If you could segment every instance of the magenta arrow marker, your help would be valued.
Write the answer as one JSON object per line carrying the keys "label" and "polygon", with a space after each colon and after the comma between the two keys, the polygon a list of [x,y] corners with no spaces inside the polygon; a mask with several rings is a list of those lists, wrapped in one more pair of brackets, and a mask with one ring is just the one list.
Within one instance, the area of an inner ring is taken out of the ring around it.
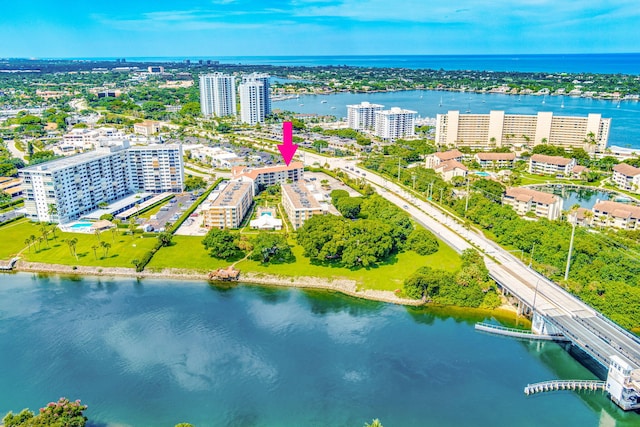
{"label": "magenta arrow marker", "polygon": [[289,165],[299,145],[293,144],[292,126],[292,122],[283,122],[283,144],[277,146],[287,166]]}

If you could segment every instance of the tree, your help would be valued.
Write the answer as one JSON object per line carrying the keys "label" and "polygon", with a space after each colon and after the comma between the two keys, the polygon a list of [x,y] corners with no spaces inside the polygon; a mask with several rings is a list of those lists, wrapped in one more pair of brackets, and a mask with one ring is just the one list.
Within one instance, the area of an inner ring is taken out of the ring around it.
{"label": "tree", "polygon": [[191,191],[206,187],[206,183],[202,177],[198,176],[193,176],[189,175],[184,181],[184,185],[185,191]]}
{"label": "tree", "polygon": [[47,225],[44,223],[42,223],[40,229],[39,229],[42,235],[42,237],[46,243],[47,247],[49,247],[48,240],[48,230],[49,232]]}
{"label": "tree", "polygon": [[100,244],[103,249],[104,257],[105,258],[107,257],[109,249],[111,248],[111,244],[107,242],[101,242]]}
{"label": "tree", "polygon": [[379,419],[375,419],[370,423],[365,423],[365,426],[363,427],[383,427],[383,426]]}
{"label": "tree", "polygon": [[292,262],[295,258],[286,240],[281,234],[261,233],[253,240],[253,250],[250,257],[253,260],[263,263],[278,262],[276,263],[288,262]]}
{"label": "tree", "polygon": [[26,409],[15,415],[10,411],[3,419],[4,427],[84,427],[87,421],[83,413],[88,407],[81,404],[80,399],[72,402],[65,398],[61,398],[56,402],[50,402],[45,407],[40,409],[39,414],[35,415],[32,411]]}
{"label": "tree", "polygon": [[66,239],[65,242],[68,246],[71,254],[73,256],[78,260],[77,254],[76,252],[77,238],[74,238],[70,239]]}
{"label": "tree", "polygon": [[161,245],[161,246],[165,247],[170,245],[173,237],[173,234],[165,231],[166,232],[161,232],[157,237]]}
{"label": "tree", "polygon": [[48,204],[48,214],[51,220],[52,219],[56,219],[58,214],[58,209],[56,204],[52,203]]}
{"label": "tree", "polygon": [[339,198],[348,197],[350,196],[348,192],[349,191],[337,189],[339,190],[334,190],[330,193],[331,201],[332,199],[332,204],[336,205]]}
{"label": "tree", "polygon": [[228,231],[215,228],[211,228],[203,240],[202,243],[209,252],[211,257],[222,259],[228,259],[238,257],[243,253],[238,246],[237,238]]}
{"label": "tree", "polygon": [[357,218],[360,212],[362,199],[358,197],[341,197],[336,200],[336,207],[341,214],[346,218],[353,219]]}
{"label": "tree", "polygon": [[100,230],[95,230],[94,232],[94,236],[95,235],[98,242],[101,242],[100,235]]}
{"label": "tree", "polygon": [[29,246],[28,247],[29,252],[30,252],[31,244],[31,240],[30,238],[26,238],[24,242],[24,243]]}
{"label": "tree", "polygon": [[218,126],[216,128],[217,131],[221,133],[228,133],[232,131],[232,126],[227,123],[223,123],[225,122],[218,124]]}
{"label": "tree", "polygon": [[185,104],[184,104],[179,113],[181,116],[186,117],[195,117],[200,116],[201,112],[200,102],[190,102]]}
{"label": "tree", "polygon": [[97,254],[96,252],[99,247],[99,246],[94,244],[94,245],[91,246],[92,251],[93,250],[94,253],[94,257],[97,261]]}
{"label": "tree", "polygon": [[434,235],[429,231],[425,229],[421,228],[417,228],[411,232],[407,240],[408,247],[413,250],[420,255],[429,255],[434,253],[438,251],[439,247],[438,241]]}

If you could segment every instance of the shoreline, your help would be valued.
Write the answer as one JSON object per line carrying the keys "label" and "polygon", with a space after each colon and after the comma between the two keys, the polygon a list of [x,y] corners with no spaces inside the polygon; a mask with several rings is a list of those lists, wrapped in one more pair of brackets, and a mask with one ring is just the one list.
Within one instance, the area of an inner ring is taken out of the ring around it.
{"label": "shoreline", "polygon": [[[412,307],[431,307],[428,303],[418,300],[397,297],[394,292],[368,289],[358,289],[356,280],[346,279],[327,279],[310,276],[298,276],[294,277],[280,276],[261,273],[242,273],[239,281],[212,281],[223,284],[244,283],[252,285],[263,285],[287,288],[314,289],[338,292],[348,296],[368,300]],[[93,266],[73,266],[32,262],[20,260],[16,264],[13,272],[40,273],[73,276],[125,277],[143,279],[199,280],[209,282],[208,274],[192,270],[178,269],[167,269],[157,272],[136,272],[134,268],[116,267],[97,268]],[[504,302],[502,305],[489,311],[513,314],[517,313],[516,308]],[[460,309],[485,310],[477,308],[450,306]]]}

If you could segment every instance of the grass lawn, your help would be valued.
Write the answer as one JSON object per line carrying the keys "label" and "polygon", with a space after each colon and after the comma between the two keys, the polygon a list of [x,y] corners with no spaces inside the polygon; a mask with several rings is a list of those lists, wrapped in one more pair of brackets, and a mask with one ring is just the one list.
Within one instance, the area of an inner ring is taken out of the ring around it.
{"label": "grass lawn", "polygon": [[22,219],[0,227],[0,255],[0,259],[7,260],[11,258],[28,245],[23,242],[31,235],[35,235],[37,237],[41,235],[40,231],[30,222],[26,219]]}
{"label": "grass lawn", "polygon": [[[94,234],[67,233],[57,233],[58,238],[54,240],[50,235],[48,248],[45,243],[40,245],[40,250],[36,251],[32,244],[31,252],[27,251],[23,252],[23,258],[29,261],[57,264],[108,267],[133,267],[132,260],[142,258],[143,254],[152,249],[157,240],[153,237],[142,238],[137,235],[133,237],[129,235],[124,235],[120,232],[114,237],[110,231],[106,231],[101,234],[101,240],[111,245],[105,258],[103,247],[98,247],[94,253],[92,246],[100,244]],[[76,246],[77,260],[71,253],[69,247],[63,240],[75,238],[78,240]]]}
{"label": "grass lawn", "polygon": [[172,240],[172,246],[161,248],[154,256],[145,269],[147,271],[159,271],[166,268],[174,268],[187,269],[205,272],[213,270],[220,267],[225,267],[230,266],[231,262],[210,257],[208,252],[202,244],[203,237],[197,236],[183,236],[175,235]]}
{"label": "grass lawn", "polygon": [[[258,262],[249,260],[240,261],[236,266],[243,272],[253,272],[287,276],[311,276],[327,278],[345,278],[355,280],[362,286],[366,288],[392,291],[402,287],[404,279],[414,273],[416,269],[422,266],[427,266],[453,271],[461,267],[460,260],[458,254],[440,241],[440,249],[437,253],[427,256],[421,256],[412,251],[408,251],[391,257],[386,262],[375,267],[351,269],[330,264],[313,263],[307,258],[302,255],[303,249],[298,245],[293,245],[293,252],[296,258],[296,262],[288,264],[274,264],[265,266]],[[148,265],[146,270],[157,271],[166,268],[185,268],[205,272],[230,265],[230,261],[218,260],[209,256],[201,242],[203,237],[185,236],[174,236],[172,246],[160,249]]]}

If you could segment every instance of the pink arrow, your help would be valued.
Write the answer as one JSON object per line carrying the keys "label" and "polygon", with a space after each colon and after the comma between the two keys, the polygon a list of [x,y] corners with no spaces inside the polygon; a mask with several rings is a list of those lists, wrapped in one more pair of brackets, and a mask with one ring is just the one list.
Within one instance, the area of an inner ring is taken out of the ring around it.
{"label": "pink arrow", "polygon": [[299,145],[293,144],[292,126],[292,122],[283,122],[283,144],[277,146],[287,166],[289,165]]}

